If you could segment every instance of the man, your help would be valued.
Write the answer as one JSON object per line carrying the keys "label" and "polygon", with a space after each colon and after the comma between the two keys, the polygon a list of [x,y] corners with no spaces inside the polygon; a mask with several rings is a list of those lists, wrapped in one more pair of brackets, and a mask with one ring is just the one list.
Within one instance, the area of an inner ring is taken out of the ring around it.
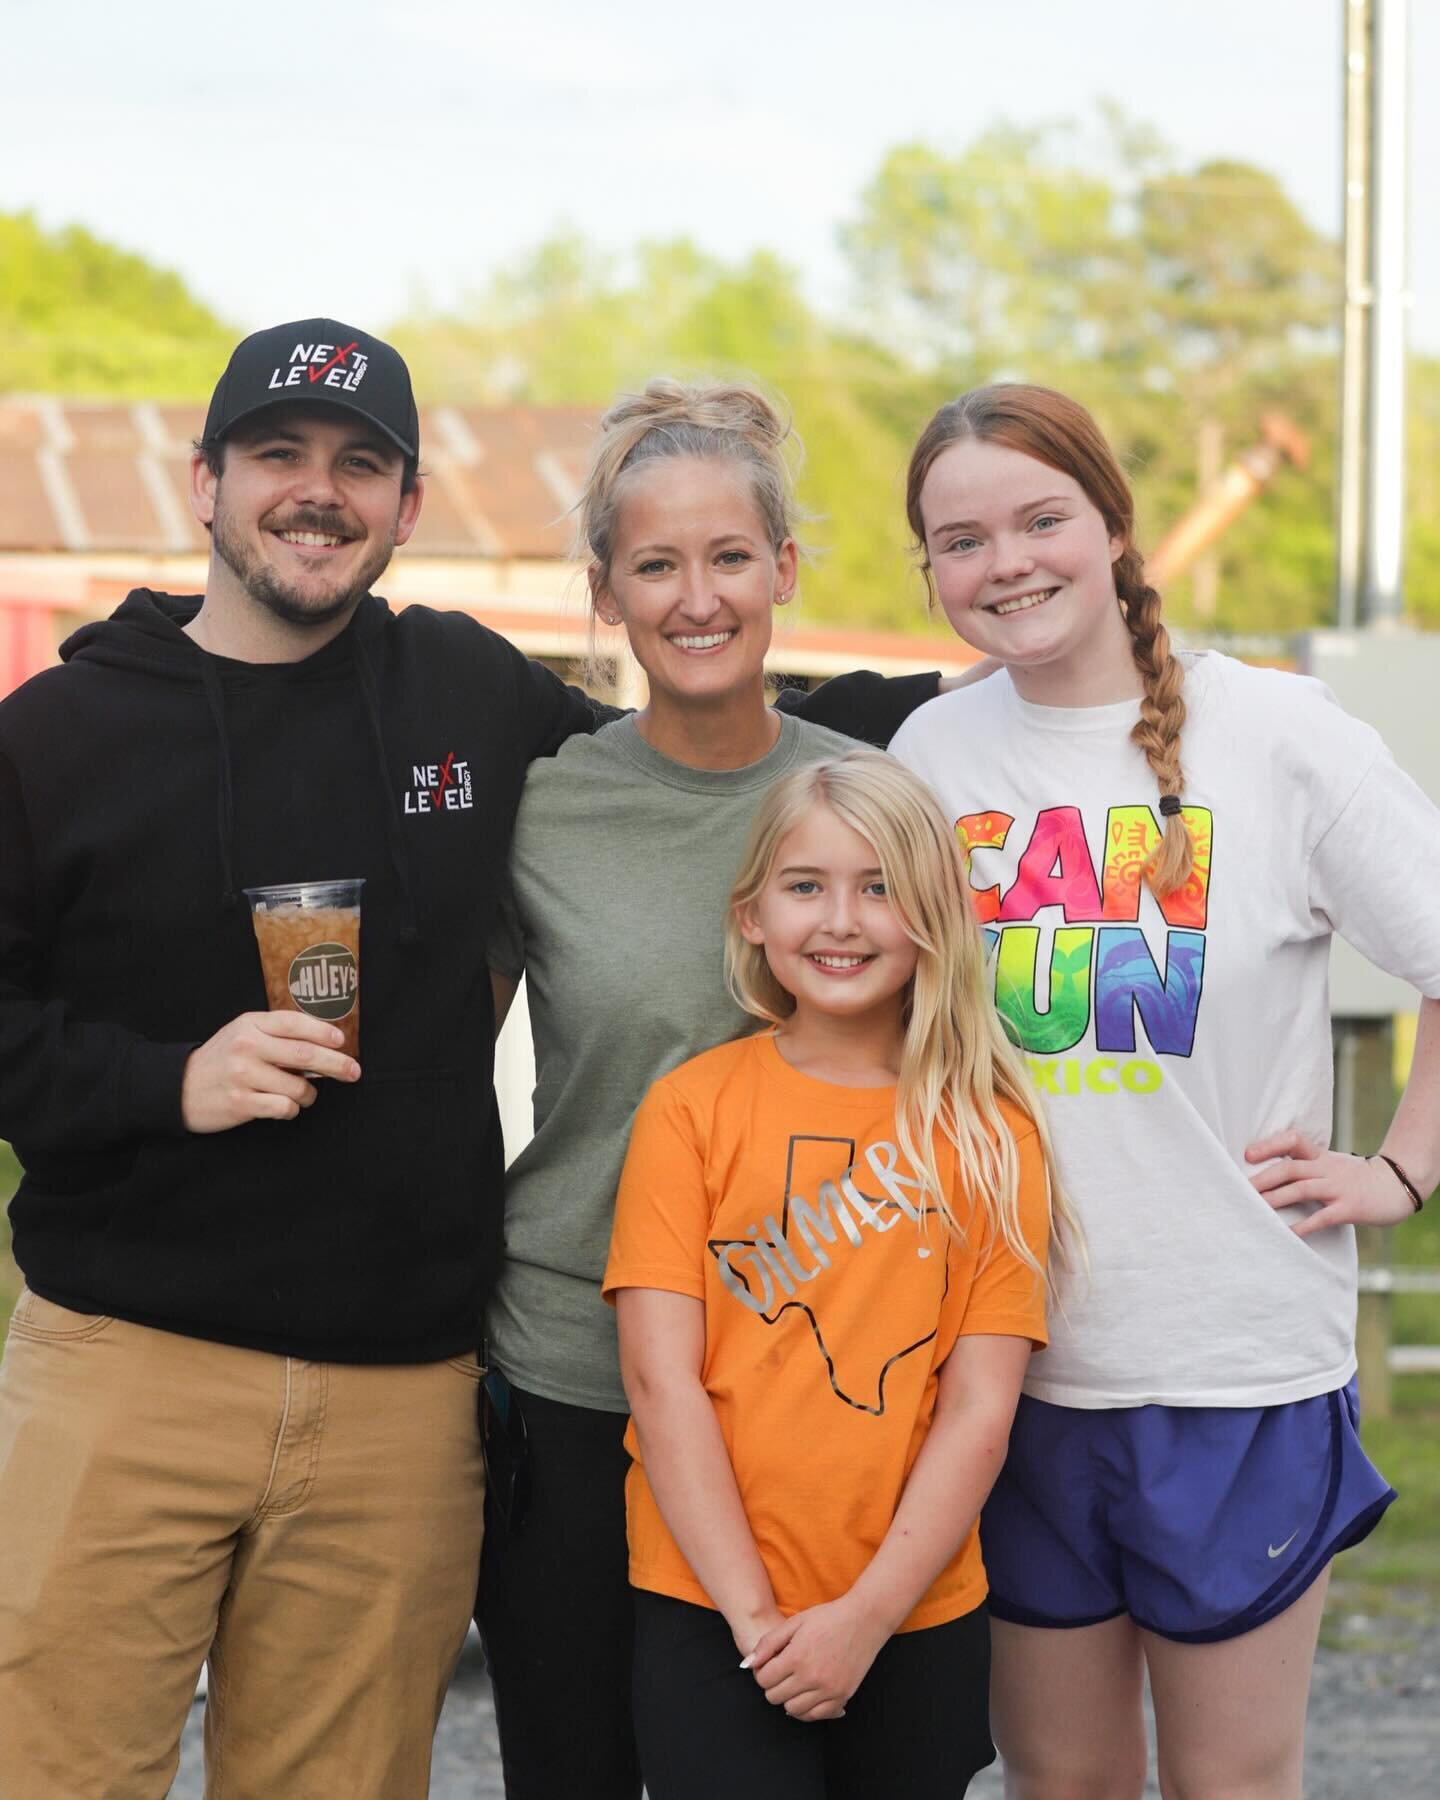
{"label": "man", "polygon": [[[199,1666],[209,1660],[208,1789],[231,1800],[406,1800],[426,1794],[433,1728],[473,1602],[483,1512],[476,1345],[500,1244],[502,1154],[491,1089],[493,1012],[483,953],[526,763],[595,721],[587,700],[464,615],[390,609],[369,591],[420,515],[418,422],[405,365],[389,345],[333,320],[312,319],[257,333],[238,346],[216,390],[192,470],[192,508],[212,535],[205,595],[181,600],[141,590],[64,646],[63,661],[0,705],[0,1127],[26,1168],[11,1214],[25,1282],[0,1371],[0,1794],[7,1800],[151,1800],[168,1789]],[[245,887],[363,876],[361,1061],[344,1053],[338,1027],[300,1012],[267,1012]],[[904,688],[874,733],[885,736],[934,679]]]}
{"label": "man", "polygon": [[[0,709],[0,1126],[26,1168],[11,1218],[25,1280],[0,1378],[0,1792],[9,1800],[165,1793],[201,1660],[212,1660],[206,1748],[211,1789],[233,1796],[401,1799],[426,1793],[432,1729],[470,1614],[482,1527],[477,1348],[484,1289],[498,1250],[500,1146],[490,1099],[492,1022],[483,943],[526,762],[593,721],[586,701],[464,616],[390,611],[368,591],[420,515],[417,416],[402,359],[368,334],[319,318],[259,333],[240,345],[216,391],[193,470],[192,504],[213,546],[203,599],[136,593]],[[334,1026],[299,1012],[267,1012],[244,886],[363,875],[363,1080]]]}

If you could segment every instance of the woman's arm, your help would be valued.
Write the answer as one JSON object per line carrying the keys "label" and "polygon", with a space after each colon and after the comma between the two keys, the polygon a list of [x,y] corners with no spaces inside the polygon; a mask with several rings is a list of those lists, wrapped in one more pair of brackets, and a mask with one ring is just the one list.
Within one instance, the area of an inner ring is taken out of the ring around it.
{"label": "woman's arm", "polygon": [[1000,1469],[1032,1344],[1027,1338],[978,1335],[960,1338],[940,1370],[935,1412],[889,1529],[868,1566],[845,1595],[797,1614],[765,1634],[750,1662],[768,1698],[798,1719],[820,1720],[839,1716],[881,1647],[894,1634],[963,1544]]}
{"label": "woman's arm", "polygon": [[763,1633],[780,1621],[770,1581],[751,1534],[719,1423],[701,1380],[705,1338],[704,1303],[688,1295],[643,1288],[621,1288],[616,1295],[622,1376],[637,1432],[645,1473],[667,1527],[698,1581],[729,1624],[742,1657],[753,1649]]}
{"label": "woman's arm", "polygon": [[[1301,1238],[1336,1225],[1394,1225],[1412,1216],[1415,1205],[1392,1169],[1377,1155],[1366,1158],[1331,1151],[1292,1131],[1271,1136],[1247,1147],[1246,1160],[1268,1164],[1252,1177],[1252,1185],[1277,1209],[1309,1202],[1317,1208],[1292,1228]],[[1440,1183],[1440,1000],[1422,998],[1418,1019],[1415,1049],[1409,1079],[1379,1151],[1400,1165],[1423,1199]]]}

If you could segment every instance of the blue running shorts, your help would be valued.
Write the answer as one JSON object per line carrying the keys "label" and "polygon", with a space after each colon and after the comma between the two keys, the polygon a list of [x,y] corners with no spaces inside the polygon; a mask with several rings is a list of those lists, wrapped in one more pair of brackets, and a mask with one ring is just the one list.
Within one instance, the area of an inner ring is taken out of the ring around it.
{"label": "blue running shorts", "polygon": [[1140,1627],[1176,1641],[1202,1643],[1248,1633],[1292,1605],[1337,1553],[1365,1538],[1396,1496],[1360,1447],[1356,1382],[1303,1401],[1263,1408],[1139,1407],[1088,1411],[1021,1397],[1007,1460],[982,1516],[982,1543],[993,1617],[1046,1629],[1082,1627],[1128,1613]]}

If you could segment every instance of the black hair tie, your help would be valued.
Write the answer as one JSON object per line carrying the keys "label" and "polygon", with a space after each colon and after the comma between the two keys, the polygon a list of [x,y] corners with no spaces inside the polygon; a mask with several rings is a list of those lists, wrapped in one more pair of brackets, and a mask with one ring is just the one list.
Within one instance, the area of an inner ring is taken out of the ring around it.
{"label": "black hair tie", "polygon": [[1160,798],[1159,805],[1160,814],[1166,818],[1179,815],[1182,811],[1182,801],[1179,796],[1171,795],[1165,795]]}

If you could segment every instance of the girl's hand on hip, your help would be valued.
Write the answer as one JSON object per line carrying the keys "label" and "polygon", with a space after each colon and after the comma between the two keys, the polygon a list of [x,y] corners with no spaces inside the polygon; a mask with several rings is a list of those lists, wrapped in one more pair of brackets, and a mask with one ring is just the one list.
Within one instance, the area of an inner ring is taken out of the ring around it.
{"label": "girl's hand on hip", "polygon": [[1246,1148],[1246,1162],[1268,1164],[1251,1177],[1251,1184],[1275,1210],[1306,1203],[1318,1208],[1291,1228],[1297,1237],[1306,1237],[1322,1230],[1341,1225],[1390,1226],[1409,1218],[1414,1211],[1409,1197],[1389,1167],[1377,1158],[1364,1158],[1321,1148],[1294,1130],[1263,1139]]}
{"label": "girl's hand on hip", "polygon": [[746,1662],[772,1705],[782,1705],[789,1716],[809,1723],[843,1717],[846,1702],[858,1687],[888,1636],[859,1606],[844,1598],[801,1611],[766,1633]]}

